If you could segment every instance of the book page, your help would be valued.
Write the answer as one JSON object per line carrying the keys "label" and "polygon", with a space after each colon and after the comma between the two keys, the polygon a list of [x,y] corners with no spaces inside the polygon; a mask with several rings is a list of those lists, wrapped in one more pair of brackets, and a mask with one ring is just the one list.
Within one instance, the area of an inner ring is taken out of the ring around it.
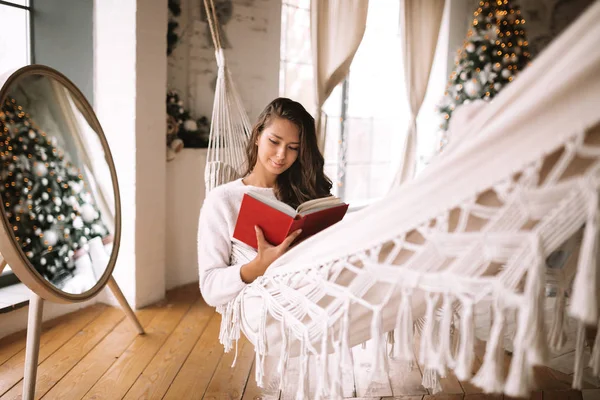
{"label": "book page", "polygon": [[265,204],[294,218],[296,216],[296,212],[293,208],[286,204],[276,199],[268,197],[256,192],[250,191],[247,194],[257,200]]}
{"label": "book page", "polygon": [[338,205],[343,204],[343,201],[337,197],[333,196],[329,196],[324,198],[314,199],[301,204],[296,210],[299,214],[303,214],[303,215],[332,207]]}

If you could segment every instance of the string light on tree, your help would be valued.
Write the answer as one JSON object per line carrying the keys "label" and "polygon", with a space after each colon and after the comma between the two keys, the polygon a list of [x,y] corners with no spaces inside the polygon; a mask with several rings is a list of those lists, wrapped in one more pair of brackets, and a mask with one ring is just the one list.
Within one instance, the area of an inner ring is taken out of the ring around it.
{"label": "string light on tree", "polygon": [[[441,130],[446,132],[453,112],[460,104],[478,99],[490,100],[522,71],[530,61],[530,55],[524,29],[525,20],[521,15],[519,8],[510,0],[499,0],[497,1],[480,1],[477,8],[473,14],[472,26],[468,33],[462,49],[458,49],[455,61],[455,69],[451,74],[444,96],[437,107],[441,118]],[[444,134],[442,141],[442,148],[446,139]]]}
{"label": "string light on tree", "polygon": [[3,167],[0,171],[0,191],[9,220],[26,256],[37,269],[40,274],[55,284],[70,276],[75,267],[72,255],[93,237],[107,237],[109,233],[91,196],[87,191],[80,171],[67,160],[55,137],[51,137],[36,127],[30,117],[13,98],[5,101],[0,110],[0,161]]}

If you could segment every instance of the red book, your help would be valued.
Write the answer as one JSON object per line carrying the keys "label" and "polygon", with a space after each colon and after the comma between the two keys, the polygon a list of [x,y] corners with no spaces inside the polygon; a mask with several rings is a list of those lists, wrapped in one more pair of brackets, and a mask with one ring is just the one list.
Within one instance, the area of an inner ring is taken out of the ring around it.
{"label": "red book", "polygon": [[280,245],[287,236],[298,229],[303,229],[296,241],[302,240],[317,233],[341,220],[347,212],[348,204],[333,196],[307,201],[295,209],[280,201],[254,192],[244,194],[233,235],[237,239],[256,249],[258,247],[254,226],[258,226],[262,230],[266,240],[273,245]]}

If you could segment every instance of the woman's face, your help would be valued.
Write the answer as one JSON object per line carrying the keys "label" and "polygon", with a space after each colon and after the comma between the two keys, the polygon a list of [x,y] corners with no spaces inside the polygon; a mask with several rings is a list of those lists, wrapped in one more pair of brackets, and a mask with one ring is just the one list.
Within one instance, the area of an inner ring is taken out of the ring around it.
{"label": "woman's face", "polygon": [[298,157],[300,149],[300,139],[299,130],[297,126],[286,119],[278,118],[273,118],[257,139],[258,152],[257,159],[257,163],[266,174],[279,175],[291,167]]}

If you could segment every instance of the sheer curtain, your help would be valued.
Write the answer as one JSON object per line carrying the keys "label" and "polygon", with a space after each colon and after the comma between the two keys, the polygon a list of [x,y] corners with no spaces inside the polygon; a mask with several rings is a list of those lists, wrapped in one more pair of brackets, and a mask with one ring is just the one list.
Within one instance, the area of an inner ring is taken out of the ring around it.
{"label": "sheer curtain", "polygon": [[364,35],[366,24],[368,5],[368,0],[312,0],[310,9],[311,15],[311,40],[314,70],[317,132],[319,136],[319,147],[323,153],[326,135],[326,121],[323,121],[323,105],[336,86],[344,80],[348,74],[351,63]]}
{"label": "sheer curtain", "polygon": [[427,92],[430,73],[433,64],[444,8],[445,0],[401,0],[400,5],[400,25],[402,40],[402,49],[404,64],[404,72],[411,116],[402,152],[403,156],[399,169],[394,179],[393,186],[397,186],[412,179],[416,170],[417,138],[417,117]]}

